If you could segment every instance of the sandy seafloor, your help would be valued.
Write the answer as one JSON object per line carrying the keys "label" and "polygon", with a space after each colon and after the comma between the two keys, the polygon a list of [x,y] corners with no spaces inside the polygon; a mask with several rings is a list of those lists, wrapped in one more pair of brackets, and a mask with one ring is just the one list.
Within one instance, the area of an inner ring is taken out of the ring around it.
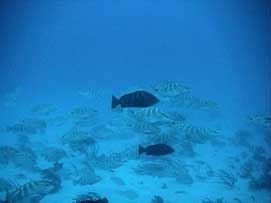
{"label": "sandy seafloor", "polygon": [[[101,96],[92,93],[86,97],[75,91],[69,95],[74,98],[72,105],[61,105],[59,101],[54,104],[57,108],[48,115],[38,115],[32,113],[30,108],[39,104],[30,104],[26,98],[21,102],[28,108],[20,109],[20,100],[13,101],[12,105],[2,105],[2,110],[13,117],[2,122],[2,126],[7,126],[26,118],[30,118],[47,120],[48,124],[45,132],[29,135],[29,141],[19,141],[16,133],[4,132],[0,135],[6,139],[0,145],[18,146],[25,143],[37,156],[35,164],[44,169],[50,167],[54,164],[45,160],[41,153],[49,146],[64,149],[68,155],[59,161],[64,164],[64,170],[58,173],[61,177],[61,188],[58,192],[46,195],[40,202],[45,203],[61,203],[71,202],[77,195],[89,192],[96,192],[108,198],[110,203],[139,203],[144,202],[149,203],[155,195],[162,197],[164,202],[195,203],[207,202],[207,198],[212,202],[220,202],[218,198],[223,198],[223,202],[229,202],[266,203],[270,202],[270,188],[249,189],[249,178],[240,178],[241,168],[244,162],[256,154],[251,149],[239,142],[235,142],[238,130],[244,130],[249,137],[248,142],[253,146],[260,146],[264,149],[263,156],[270,157],[269,151],[269,143],[265,140],[268,135],[268,129],[264,128],[261,123],[251,123],[245,119],[248,113],[236,113],[233,118],[227,112],[223,112],[225,108],[221,104],[219,110],[203,110],[195,108],[183,107],[174,108],[168,105],[168,98],[153,107],[165,112],[180,112],[186,118],[186,122],[198,126],[214,128],[219,132],[219,144],[212,144],[208,141],[201,144],[193,143],[195,155],[191,156],[178,148],[178,142],[182,142],[182,134],[177,135],[177,141],[171,145],[176,149],[175,154],[171,154],[161,158],[161,160],[165,159],[177,160],[188,166],[199,166],[198,163],[208,164],[214,174],[209,177],[202,168],[200,173],[204,178],[199,178],[193,169],[188,167],[188,171],[193,181],[188,184],[176,181],[172,174],[172,170],[163,174],[170,177],[157,177],[154,170],[154,176],[136,174],[134,169],[141,164],[155,162],[160,159],[156,157],[138,156],[133,155],[118,167],[112,169],[91,165],[102,179],[96,183],[82,186],[72,182],[81,174],[82,161],[84,156],[82,152],[75,152],[67,145],[60,144],[61,136],[75,125],[72,117],[60,122],[48,122],[60,115],[70,115],[73,109],[88,107],[98,110],[98,116],[93,117],[87,127],[84,125],[80,127],[85,131],[89,131],[96,141],[98,148],[98,154],[110,155],[115,152],[126,150],[136,153],[138,144],[146,144],[143,139],[151,135],[132,129],[123,124],[128,123],[127,110],[110,110],[111,94]],[[1,178],[6,178],[19,185],[30,181],[39,179],[39,173],[30,171],[21,166],[12,163],[1,166]],[[216,175],[221,168],[233,173],[236,181],[233,187],[229,187],[220,180]],[[105,123],[111,130],[104,126],[98,130],[91,130],[100,123]],[[63,175],[65,170],[72,171],[72,175],[68,177]],[[252,163],[259,166],[261,161],[255,159]],[[112,181],[112,177],[118,177],[122,182]],[[79,174],[75,173],[74,166],[78,166]],[[23,178],[16,178],[18,174],[24,174]],[[18,98],[23,95],[23,89],[18,95]],[[262,172],[255,170],[254,168],[254,175]],[[132,91],[135,87],[123,91]],[[143,109],[132,109],[137,112]]]}

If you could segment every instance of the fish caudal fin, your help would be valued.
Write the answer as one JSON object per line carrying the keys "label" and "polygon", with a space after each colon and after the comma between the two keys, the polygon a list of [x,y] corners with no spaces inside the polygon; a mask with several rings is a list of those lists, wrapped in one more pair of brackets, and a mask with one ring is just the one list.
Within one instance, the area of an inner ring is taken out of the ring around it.
{"label": "fish caudal fin", "polygon": [[140,155],[144,153],[145,152],[145,148],[140,145],[139,144],[138,151],[139,156]]}
{"label": "fish caudal fin", "polygon": [[112,96],[112,103],[111,108],[114,109],[118,104],[119,106],[119,99],[114,96]]}

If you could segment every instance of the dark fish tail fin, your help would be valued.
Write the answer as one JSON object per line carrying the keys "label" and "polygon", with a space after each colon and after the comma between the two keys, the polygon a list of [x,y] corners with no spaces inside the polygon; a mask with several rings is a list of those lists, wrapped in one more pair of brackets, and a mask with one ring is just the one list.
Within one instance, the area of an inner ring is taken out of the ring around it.
{"label": "dark fish tail fin", "polygon": [[139,156],[140,155],[144,153],[145,152],[145,148],[140,145],[139,144],[138,151]]}
{"label": "dark fish tail fin", "polygon": [[112,103],[111,108],[114,109],[118,104],[119,106],[119,99],[117,97],[113,96],[112,97]]}

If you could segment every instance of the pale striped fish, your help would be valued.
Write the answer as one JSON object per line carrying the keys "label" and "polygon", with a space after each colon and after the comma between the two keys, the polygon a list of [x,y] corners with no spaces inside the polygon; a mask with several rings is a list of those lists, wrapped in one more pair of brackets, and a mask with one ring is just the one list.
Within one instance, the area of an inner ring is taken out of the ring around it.
{"label": "pale striped fish", "polygon": [[96,141],[94,140],[89,132],[83,131],[77,128],[73,128],[61,137],[61,143],[65,145],[67,145],[74,151],[78,151],[83,153],[87,151],[90,148],[96,149]]}
{"label": "pale striped fish", "polygon": [[183,123],[179,123],[174,126],[181,131],[181,132],[185,137],[187,139],[194,143],[200,143],[198,144],[204,143],[209,140],[217,137],[218,136],[218,132],[210,128],[198,127],[191,125]]}
{"label": "pale striped fish", "polygon": [[23,119],[25,120],[21,121],[24,125],[32,127],[39,133],[45,133],[45,132],[47,128],[47,124],[45,120],[41,119],[31,118],[27,118],[29,119]]}
{"label": "pale striped fish", "polygon": [[179,135],[178,134],[175,130],[172,130],[168,132],[164,132],[157,134],[153,134],[147,137],[146,140],[147,143],[145,143],[149,145],[152,144],[160,143],[163,144],[168,144],[172,146],[177,143],[179,139],[178,140]]}
{"label": "pale striped fish", "polygon": [[246,117],[246,121],[250,124],[261,126],[268,129],[271,129],[271,116],[255,115],[250,115]]}
{"label": "pale striped fish", "polygon": [[33,171],[38,171],[40,170],[37,164],[36,159],[31,153],[25,152],[19,152],[15,154],[13,158],[12,156],[12,161],[15,166],[26,170]]}
{"label": "pale striped fish", "polygon": [[152,86],[152,89],[158,94],[162,96],[169,97],[170,97],[182,94],[186,94],[190,92],[190,88],[186,86],[180,84],[174,81],[170,80],[163,80],[156,84],[157,85]]}
{"label": "pale striped fish", "polygon": [[23,122],[18,122],[20,123],[16,123],[16,124],[5,127],[5,132],[12,133],[18,135],[32,135],[37,133],[37,130],[32,126],[27,125]]}
{"label": "pale striped fish", "polygon": [[0,146],[0,164],[5,165],[12,161],[13,157],[18,153],[18,150],[11,146],[3,145],[5,146]]}
{"label": "pale striped fish", "polygon": [[103,154],[98,156],[97,155],[92,153],[93,154],[88,154],[88,162],[90,166],[94,166],[98,168],[106,170],[111,170],[120,167],[125,161],[121,153],[115,153],[108,155]]}
{"label": "pale striped fish", "polygon": [[14,190],[10,192],[8,192],[7,198],[7,202],[17,203],[21,203],[34,202],[34,201],[39,202],[42,198],[41,194],[37,193],[36,192],[37,188],[39,188],[40,187],[39,182],[30,182],[20,186],[19,186]]}
{"label": "pale striped fish", "polygon": [[36,119],[28,118],[30,119],[25,119],[18,122],[13,125],[7,126],[5,129],[6,132],[12,133],[18,135],[31,135],[39,133],[45,133],[45,132],[47,128],[47,122],[41,119]]}
{"label": "pale striped fish", "polygon": [[154,107],[149,107],[151,108],[147,108],[138,110],[129,110],[129,115],[133,117],[137,120],[146,120],[150,122],[154,122],[163,120],[170,121],[172,121],[171,120],[167,114],[163,112],[158,108]]}
{"label": "pale striped fish", "polygon": [[98,114],[97,110],[94,109],[90,107],[84,106],[80,106],[82,107],[77,107],[73,109],[70,113],[71,116],[74,120],[79,121],[83,121],[92,120],[96,118],[97,116],[97,112]]}
{"label": "pale striped fish", "polygon": [[75,166],[73,166],[73,167],[75,171],[75,177],[73,181],[74,184],[77,185],[92,185],[97,183],[101,181],[102,179],[102,177],[98,176],[93,168],[87,164],[88,165],[81,167],[83,168],[79,168]]}
{"label": "pale striped fish", "polygon": [[170,111],[165,114],[169,117],[169,119],[174,121],[177,122],[185,122],[186,120],[186,116],[184,114],[177,111]]}
{"label": "pale striped fish", "polygon": [[41,156],[45,158],[44,159],[50,162],[53,162],[54,163],[59,161],[67,156],[67,153],[63,149],[55,147],[47,147],[43,149],[41,153]]}
{"label": "pale striped fish", "polygon": [[57,107],[53,104],[39,104],[35,106],[31,109],[31,113],[38,116],[47,116],[57,111]]}
{"label": "pale striped fish", "polygon": [[79,89],[78,92],[79,95],[87,99],[90,99],[95,101],[96,102],[101,102],[105,99],[104,98],[111,96],[110,94],[103,90],[98,90],[90,88],[81,88],[83,89]]}
{"label": "pale striped fish", "polygon": [[171,102],[174,106],[186,108],[190,108],[200,110],[212,110],[210,109],[216,110],[218,109],[218,105],[217,103],[210,100],[205,100],[194,96],[188,95],[179,95],[173,98]]}
{"label": "pale striped fish", "polygon": [[124,149],[119,152],[115,152],[111,154],[106,155],[104,154],[98,156],[97,153],[87,153],[87,163],[91,166],[93,166],[105,169],[109,169],[116,168],[120,166],[125,162],[130,160],[134,160],[138,158],[139,158],[138,149],[138,145],[130,145],[126,148]]}
{"label": "pale striped fish", "polygon": [[134,160],[138,158],[139,157],[138,150],[138,146],[136,145],[131,145],[133,146],[129,146],[125,149],[120,152],[122,158],[121,159],[125,161],[132,160]]}
{"label": "pale striped fish", "polygon": [[59,127],[64,125],[70,118],[71,117],[69,113],[63,115],[59,115],[55,117],[48,118],[46,121],[48,125],[48,126]]}
{"label": "pale striped fish", "polygon": [[10,181],[4,178],[1,178],[0,176],[0,193],[5,192],[12,189],[14,186],[14,184]]}
{"label": "pale striped fish", "polygon": [[60,187],[60,179],[55,178],[53,179],[49,179],[45,178],[47,179],[43,179],[36,181],[29,182],[17,187],[17,188],[13,190],[8,192],[7,197],[7,202],[16,203],[31,203],[38,202],[42,199],[48,194],[56,192]]}
{"label": "pale striped fish", "polygon": [[161,130],[159,126],[154,123],[149,122],[145,121],[137,121],[133,122],[130,122],[128,125],[132,130],[139,133],[152,134],[159,133]]}

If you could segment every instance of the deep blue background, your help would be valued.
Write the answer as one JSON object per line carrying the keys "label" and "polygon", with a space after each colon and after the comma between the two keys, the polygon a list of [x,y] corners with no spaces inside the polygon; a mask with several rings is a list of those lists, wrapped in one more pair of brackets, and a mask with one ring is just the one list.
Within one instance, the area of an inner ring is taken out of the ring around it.
{"label": "deep blue background", "polygon": [[101,0],[69,1],[1,1],[0,24],[1,31],[0,44],[1,91],[4,92],[12,87],[21,86],[28,98],[45,97],[59,98],[69,101],[68,94],[80,87],[109,88],[127,88],[130,84],[145,83],[162,79],[173,79],[192,87],[195,94],[213,98],[229,105],[234,109],[244,108],[248,110],[263,112],[270,111],[271,51],[271,38],[270,1],[242,0],[227,0],[223,1],[207,0],[170,0],[166,1],[158,0],[149,0],[127,1],[121,0],[107,1]]}

